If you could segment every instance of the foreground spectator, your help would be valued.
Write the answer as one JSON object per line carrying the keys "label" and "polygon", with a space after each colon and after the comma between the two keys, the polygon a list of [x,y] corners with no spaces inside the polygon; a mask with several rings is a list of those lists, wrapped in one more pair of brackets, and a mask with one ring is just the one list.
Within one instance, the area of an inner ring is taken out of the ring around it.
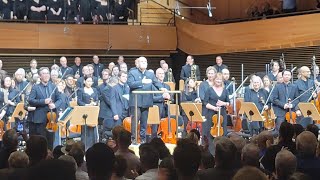
{"label": "foreground spectator", "polygon": [[86,155],[86,160],[89,178],[91,180],[109,180],[111,177],[114,164],[115,160],[115,156],[111,148],[110,148],[105,144],[101,143],[97,143],[87,150]]}
{"label": "foreground spectator", "polygon": [[30,166],[33,166],[38,163],[42,160],[46,159],[48,153],[47,142],[46,138],[42,136],[38,135],[33,135],[27,140],[26,145],[26,152],[29,157],[30,161]]}
{"label": "foreground spectator", "polygon": [[10,129],[5,132],[3,136],[3,142],[2,140],[3,145],[1,149],[0,150],[0,169],[7,168],[9,167],[8,162],[9,157],[11,153],[17,150],[18,142],[18,136],[15,129]]}
{"label": "foreground spectator", "polygon": [[79,146],[74,145],[71,149],[69,153],[69,155],[73,157],[75,160],[77,165],[77,169],[75,175],[77,180],[89,180],[89,178],[88,173],[82,170],[82,168],[81,168],[84,162],[84,153],[83,149]]}
{"label": "foreground spectator", "polygon": [[284,179],[284,180],[289,178],[296,170],[297,165],[297,161],[295,155],[290,152],[291,151],[285,150],[281,150],[276,156],[275,163],[276,173],[277,179],[281,180]]}
{"label": "foreground spectator", "polygon": [[127,163],[126,159],[125,159],[121,156],[116,156],[115,159],[114,167],[112,177],[111,179],[114,180],[123,180],[125,179],[124,176],[126,172],[127,168]]}
{"label": "foreground spectator", "polygon": [[249,166],[245,167],[244,167],[239,170],[232,179],[233,180],[268,180],[267,176],[261,172],[258,168]]}
{"label": "foreground spectator", "polygon": [[140,145],[139,150],[140,159],[142,171],[144,172],[143,174],[135,178],[137,180],[151,180],[158,176],[158,169],[159,155],[157,151],[149,144],[145,144],[147,145]]}

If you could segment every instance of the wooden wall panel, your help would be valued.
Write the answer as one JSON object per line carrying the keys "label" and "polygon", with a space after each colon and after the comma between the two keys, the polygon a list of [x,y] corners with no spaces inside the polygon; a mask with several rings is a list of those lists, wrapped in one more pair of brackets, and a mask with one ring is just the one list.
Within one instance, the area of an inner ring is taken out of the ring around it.
{"label": "wooden wall panel", "polygon": [[[79,25],[41,24],[29,24],[7,23],[0,23],[0,42],[1,40],[0,48],[13,49],[107,49],[109,44],[112,44],[112,48],[116,50],[176,50],[177,43],[176,32],[176,28],[167,26],[132,26],[112,25],[108,27],[107,25]],[[108,42],[108,36],[110,36],[110,42]]]}
{"label": "wooden wall panel", "polygon": [[200,25],[181,20],[177,20],[178,48],[187,53],[196,55],[197,54],[209,54],[229,52],[254,51],[256,50],[279,49],[291,47],[297,47],[317,45],[316,43],[320,40],[320,21],[318,21],[320,14],[312,14],[310,15],[306,15],[273,19],[247,22],[218,25]]}

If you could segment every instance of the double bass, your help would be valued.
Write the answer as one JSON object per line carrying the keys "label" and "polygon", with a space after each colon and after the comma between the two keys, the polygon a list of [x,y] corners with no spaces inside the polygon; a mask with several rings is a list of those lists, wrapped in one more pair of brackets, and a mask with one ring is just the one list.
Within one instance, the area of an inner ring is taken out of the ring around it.
{"label": "double bass", "polygon": [[212,121],[214,125],[213,126],[210,131],[210,134],[214,137],[223,136],[224,132],[222,124],[223,124],[223,116],[221,114],[221,107],[217,107],[219,108],[218,112],[219,113],[212,116]]}

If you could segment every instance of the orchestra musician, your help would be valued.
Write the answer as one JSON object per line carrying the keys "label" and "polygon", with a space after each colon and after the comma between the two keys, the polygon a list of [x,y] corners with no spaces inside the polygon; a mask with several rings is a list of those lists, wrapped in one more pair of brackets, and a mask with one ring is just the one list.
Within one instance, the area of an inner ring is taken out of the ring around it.
{"label": "orchestra musician", "polygon": [[[311,96],[312,90],[310,88],[314,87],[315,84],[313,80],[309,78],[311,73],[310,70],[307,66],[302,66],[299,71],[301,75],[300,78],[295,81],[295,85],[296,85],[298,89],[298,93],[299,95],[303,93],[304,93],[299,99],[299,102],[308,102],[308,100]],[[309,91],[305,93],[303,92],[307,91],[307,90]]]}
{"label": "orchestra musician", "polygon": [[118,75],[118,84],[115,85],[111,90],[110,100],[112,113],[113,118],[112,119],[112,128],[118,125],[122,125],[122,121],[129,115],[129,110],[128,99],[127,99],[123,96],[127,95],[128,97],[130,90],[130,89],[127,83],[127,78],[128,76],[126,72],[122,71],[120,71]]}
{"label": "orchestra musician", "polygon": [[319,70],[319,66],[315,65],[313,69],[313,73],[316,75],[316,78],[314,78],[314,76],[312,73],[311,78],[312,79],[316,79],[319,83],[320,81]]}
{"label": "orchestra musician", "polygon": [[169,73],[172,73],[172,69],[170,67],[170,70],[167,63],[163,63],[162,66],[161,66],[164,71],[165,75],[164,80],[162,81],[167,82],[171,82],[169,81],[175,82],[175,78],[174,78],[173,74],[171,74],[171,78],[173,79],[169,79],[169,75],[170,77]]}
{"label": "orchestra musician", "polygon": [[50,81],[54,84],[56,85],[60,80],[59,77],[59,71],[55,70],[52,70],[50,74]]}
{"label": "orchestra musician", "polygon": [[32,59],[30,62],[30,70],[29,68],[26,72],[26,74],[27,72],[26,77],[28,81],[32,81],[33,76],[36,74],[38,74],[37,63],[36,59]]}
{"label": "orchestra musician", "polygon": [[280,67],[278,62],[276,61],[272,61],[271,64],[270,63],[272,69],[271,72],[268,73],[268,76],[271,81],[277,81],[277,76],[279,73],[279,71]]}
{"label": "orchestra musician", "polygon": [[228,134],[227,133],[226,106],[230,105],[229,104],[229,94],[227,90],[224,87],[222,74],[221,73],[217,73],[215,77],[213,79],[213,86],[207,89],[203,102],[207,109],[207,113],[205,116],[207,120],[203,123],[203,135],[207,137],[209,142],[209,147],[211,153],[214,153],[212,152],[211,152],[213,149],[212,145],[213,139],[212,135],[210,133],[211,128],[213,125],[212,120],[211,120],[213,115],[217,114],[218,113],[220,107],[221,115],[224,119],[222,126],[224,131],[224,135]]}
{"label": "orchestra musician", "polygon": [[112,69],[112,76],[117,77],[118,77],[119,71],[119,67],[118,66],[114,66]]}
{"label": "orchestra musician", "polygon": [[92,63],[94,70],[94,74],[92,75],[98,78],[98,79],[102,77],[102,75],[101,75],[103,68],[104,70],[104,65],[101,63],[99,63],[99,57],[96,55],[94,55],[93,58],[93,63]]}
{"label": "orchestra musician", "polygon": [[[93,78],[91,77],[85,77],[84,80],[84,87],[80,88],[78,91],[77,102],[78,106],[97,106],[98,104],[98,93],[97,89],[92,87],[93,83]],[[93,127],[87,126],[88,127],[82,126],[81,131],[81,136],[82,142],[84,142],[86,146],[86,149],[90,147],[97,142],[98,134],[96,133],[97,131],[97,127]],[[86,143],[85,141],[85,137],[86,135]],[[85,130],[87,134],[85,135]]]}
{"label": "orchestra musician", "polygon": [[181,72],[180,75],[180,79],[183,79],[185,81],[189,78],[191,77],[191,72],[192,68],[194,68],[196,72],[196,77],[195,81],[200,80],[200,71],[199,66],[194,64],[194,60],[193,56],[189,55],[186,60],[186,65],[182,66]]}
{"label": "orchestra musician", "polygon": [[[197,94],[196,83],[193,78],[188,78],[185,83],[184,91],[182,93],[181,98],[181,102],[195,102],[198,96]],[[186,113],[190,113],[182,111],[182,116],[184,123],[184,127],[182,136],[185,137],[187,135],[187,131],[186,127],[188,123],[188,118],[186,114]]]}
{"label": "orchestra musician", "polygon": [[29,82],[25,81],[25,70],[23,68],[19,68],[15,73],[15,86],[18,91],[22,91],[27,85],[28,83]]}
{"label": "orchestra musician", "polygon": [[60,100],[60,96],[56,87],[50,80],[50,72],[48,68],[47,67],[43,67],[39,69],[39,73],[41,81],[41,83],[33,86],[29,97],[29,102],[30,106],[36,107],[35,111],[34,112],[33,119],[30,119],[29,126],[29,134],[32,135],[42,135],[48,138],[48,146],[51,150],[53,147],[54,136],[51,133],[46,130],[47,114],[48,112],[52,111],[56,112],[56,107]]}
{"label": "orchestra musician", "polygon": [[[298,88],[295,84],[291,84],[290,80],[291,80],[292,76],[291,71],[287,70],[283,70],[282,74],[283,80],[283,82],[276,85],[273,92],[272,93],[272,99],[273,107],[276,117],[276,131],[278,132],[279,129],[281,124],[285,119],[285,115],[287,111],[288,113],[289,107],[293,111],[295,111],[297,106],[299,102],[298,100],[293,101],[295,98],[299,96]],[[291,103],[288,102],[289,99],[291,99]],[[297,115],[299,114],[298,112]]]}
{"label": "orchestra musician", "polygon": [[[268,95],[269,93],[264,89],[262,81],[260,77],[255,75],[254,74],[251,78],[250,85],[248,86],[250,87],[245,90],[244,98],[244,102],[253,102],[257,107],[260,113],[262,110],[266,110],[269,108],[265,101],[267,101]],[[263,126],[263,123],[258,121],[251,121],[255,119],[250,119],[248,115],[247,116],[248,122],[251,136],[259,134],[262,130]]]}
{"label": "orchestra musician", "polygon": [[222,69],[221,74],[222,72],[224,83],[224,87],[227,88],[227,89],[230,95],[231,94],[233,93],[233,86],[229,84],[232,82],[229,80],[230,76],[230,71],[227,69]]}
{"label": "orchestra musician", "polygon": [[[167,100],[171,99],[170,95],[169,93],[165,93],[161,94],[158,93],[154,94],[153,95],[153,104],[159,107],[159,115],[160,119],[165,117],[168,116],[167,113],[167,106],[165,106],[165,100]],[[162,68],[158,68],[156,71],[156,77],[158,80],[162,85],[165,88],[169,91],[170,90],[170,86],[164,83],[164,78],[165,74],[163,69]],[[157,137],[158,127],[158,125],[157,124],[153,124],[152,127],[152,135],[151,133],[152,138],[153,138]]]}
{"label": "orchestra musician", "polygon": [[[135,102],[135,97],[136,95],[131,92],[134,91],[148,91],[152,90],[152,84],[158,89],[166,91],[156,78],[154,74],[147,70],[147,65],[148,65],[146,57],[139,57],[138,60],[139,64],[139,68],[130,70],[128,76],[128,84],[130,88],[129,103],[130,113],[133,114],[132,118],[132,124],[131,128],[133,143],[135,143],[138,141],[134,137],[136,133]],[[146,142],[146,132],[148,115],[149,107],[153,106],[153,94],[137,94],[137,116],[138,115],[137,119],[140,120],[140,135],[141,143]]]}
{"label": "orchestra musician", "polygon": [[[84,78],[87,77],[92,77],[93,79],[93,83],[92,87],[97,87],[98,85],[98,78],[94,76],[93,77],[91,73],[90,75],[89,65],[85,66],[84,66],[82,70],[83,74],[83,76],[78,79],[76,85],[77,83],[77,87],[79,88],[83,88],[84,86]],[[91,66],[92,68],[92,65]]]}
{"label": "orchestra musician", "polygon": [[21,97],[16,97],[14,100],[13,98],[19,94],[19,91],[11,87],[12,83],[12,81],[11,77],[7,76],[6,78],[5,76],[2,86],[3,86],[4,98],[4,103],[8,105],[6,109],[6,113],[4,119],[6,124],[9,119],[9,118],[12,114],[13,113],[16,106],[21,100]]}
{"label": "orchestra musician", "polygon": [[83,66],[81,63],[81,59],[80,57],[76,57],[74,61],[75,64],[72,66],[71,67],[73,71],[74,78],[77,79],[78,79],[78,78],[83,76],[82,70]]}
{"label": "orchestra musician", "polygon": [[63,57],[60,58],[60,62],[61,66],[59,70],[59,77],[65,79],[66,75],[73,75],[73,69],[67,66],[67,58],[63,56]]}
{"label": "orchestra musician", "polygon": [[223,69],[228,69],[228,65],[227,67],[224,63],[223,65],[223,60],[221,56],[217,56],[216,59],[216,65],[214,65],[214,67],[217,71],[218,72],[222,72]]}
{"label": "orchestra musician", "polygon": [[283,83],[283,75],[282,74],[284,73],[280,72],[279,72],[276,77],[276,82],[279,83]]}
{"label": "orchestra musician", "polygon": [[270,78],[266,75],[263,77],[263,85],[264,89],[268,92],[270,92],[272,88],[272,86]]}
{"label": "orchestra musician", "polygon": [[65,76],[65,81],[66,87],[64,88],[64,92],[69,98],[70,99],[75,98],[76,96],[76,89],[77,89],[75,80],[73,76],[73,75],[70,74]]}
{"label": "orchestra musician", "polygon": [[122,71],[127,72],[128,70],[127,64],[124,62],[119,65],[120,71]]}

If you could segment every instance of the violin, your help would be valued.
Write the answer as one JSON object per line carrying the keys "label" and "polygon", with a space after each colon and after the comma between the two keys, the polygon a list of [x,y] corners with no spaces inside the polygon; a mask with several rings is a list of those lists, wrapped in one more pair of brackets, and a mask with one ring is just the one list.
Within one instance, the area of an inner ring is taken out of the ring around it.
{"label": "violin", "polygon": [[[295,124],[296,124],[296,120],[297,116],[296,113],[291,110],[291,108],[289,108],[289,110],[285,115],[285,119],[286,119],[288,123]],[[291,104],[291,100],[289,97],[288,102],[289,106]]]}
{"label": "violin", "polygon": [[222,125],[223,123],[223,116],[221,116],[221,109],[219,106],[218,114],[213,115],[212,117],[212,121],[214,125],[213,126],[210,131],[210,134],[214,137],[223,136],[224,132]]}
{"label": "violin", "polygon": [[[264,127],[268,130],[273,130],[275,127],[275,119],[272,118],[271,113],[272,115],[271,109],[267,109],[269,110],[263,110],[263,112],[261,113],[264,118]],[[260,99],[263,104],[265,105],[266,103],[263,98],[262,96]]]}
{"label": "violin", "polygon": [[176,119],[172,118],[171,119],[170,110],[170,102],[171,101],[167,100],[168,117],[166,118],[162,118],[160,122],[160,125],[158,130],[158,134],[161,134],[161,138],[165,144],[166,143],[176,144],[177,141],[176,137],[177,123]]}
{"label": "violin", "polygon": [[56,122],[57,114],[55,112],[54,113],[52,109],[49,110],[51,111],[47,113],[47,122],[46,129],[50,132],[56,132],[58,130],[58,126]]}

